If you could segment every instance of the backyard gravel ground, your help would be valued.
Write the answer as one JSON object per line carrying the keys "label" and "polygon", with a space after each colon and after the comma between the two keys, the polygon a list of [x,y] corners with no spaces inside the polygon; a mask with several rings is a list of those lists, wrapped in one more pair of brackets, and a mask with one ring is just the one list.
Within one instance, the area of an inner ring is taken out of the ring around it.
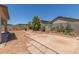
{"label": "backyard gravel ground", "polygon": [[57,53],[62,54],[73,54],[71,53],[75,54],[79,53],[79,39],[78,41],[79,37],[67,37],[59,35],[47,33],[38,32],[28,31],[12,31],[9,33],[15,33],[16,37],[16,39],[14,40],[9,41],[6,43],[0,44],[0,53],[3,54],[53,54]]}

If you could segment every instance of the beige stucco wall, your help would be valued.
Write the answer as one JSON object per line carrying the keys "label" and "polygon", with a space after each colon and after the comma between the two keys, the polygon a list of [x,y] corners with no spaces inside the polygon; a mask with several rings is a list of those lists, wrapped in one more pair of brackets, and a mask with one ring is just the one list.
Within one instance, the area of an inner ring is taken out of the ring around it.
{"label": "beige stucco wall", "polygon": [[79,21],[71,22],[62,20],[58,20],[52,23],[52,28],[59,26],[60,26],[61,23],[64,27],[67,23],[71,24],[71,26],[74,31],[74,32],[79,33]]}
{"label": "beige stucco wall", "polygon": [[54,21],[53,24],[60,23],[67,23],[69,21],[66,21],[58,19],[59,20]]}

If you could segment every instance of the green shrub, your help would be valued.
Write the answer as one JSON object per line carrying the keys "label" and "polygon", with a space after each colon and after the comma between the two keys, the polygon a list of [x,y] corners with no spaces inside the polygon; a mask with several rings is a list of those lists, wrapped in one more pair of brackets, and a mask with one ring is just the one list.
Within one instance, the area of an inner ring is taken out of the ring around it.
{"label": "green shrub", "polygon": [[64,32],[70,33],[74,30],[72,29],[70,24],[67,24],[67,26],[65,28],[66,31]]}
{"label": "green shrub", "polygon": [[58,25],[56,28],[56,32],[60,32],[60,29]]}
{"label": "green shrub", "polygon": [[72,29],[70,24],[68,23],[67,22],[66,26],[60,25],[60,27],[59,31],[62,32],[67,35],[67,34],[71,34],[73,31],[73,29]]}
{"label": "green shrub", "polygon": [[45,26],[41,26],[41,29],[39,29],[43,32],[45,32]]}
{"label": "green shrub", "polygon": [[65,30],[63,25],[60,25],[59,30],[59,32],[64,32],[64,30]]}
{"label": "green shrub", "polygon": [[27,28],[25,28],[25,31],[27,31]]}
{"label": "green shrub", "polygon": [[65,24],[67,25],[63,27],[63,31],[62,31],[65,35],[70,34],[71,34],[72,30],[72,29],[70,24]]}

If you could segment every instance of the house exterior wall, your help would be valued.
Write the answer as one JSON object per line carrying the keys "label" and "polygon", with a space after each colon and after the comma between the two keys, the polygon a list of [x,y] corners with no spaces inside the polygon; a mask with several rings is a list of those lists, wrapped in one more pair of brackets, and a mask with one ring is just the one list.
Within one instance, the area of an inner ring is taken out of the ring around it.
{"label": "house exterior wall", "polygon": [[7,22],[9,18],[8,10],[6,6],[2,5],[0,5],[0,12],[1,18],[1,22],[0,27],[1,25],[1,30],[0,31],[8,32],[7,31]]}
{"label": "house exterior wall", "polygon": [[7,32],[7,20],[3,20],[1,19],[0,31],[1,32]]}
{"label": "house exterior wall", "polygon": [[2,5],[0,5],[0,10],[1,18],[4,20],[8,20],[9,18],[8,10],[6,6]]}
{"label": "house exterior wall", "polygon": [[[8,35],[7,30],[7,22],[9,18],[9,16],[8,11],[6,6],[0,5],[0,15],[1,15],[0,19],[1,17],[0,22],[1,22],[0,25],[0,33],[1,31],[0,36],[0,43],[8,41],[7,40]],[[3,32],[5,33],[2,33]]]}

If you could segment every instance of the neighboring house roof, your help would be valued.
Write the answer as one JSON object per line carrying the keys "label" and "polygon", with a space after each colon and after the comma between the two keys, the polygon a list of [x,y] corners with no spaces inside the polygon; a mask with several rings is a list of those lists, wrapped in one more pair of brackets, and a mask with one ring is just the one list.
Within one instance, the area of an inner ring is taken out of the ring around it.
{"label": "neighboring house roof", "polygon": [[2,5],[0,5],[0,12],[2,20],[8,20],[9,18],[8,10],[6,6]]}
{"label": "neighboring house roof", "polygon": [[79,21],[79,19],[70,18],[68,17],[59,16],[57,17],[53,20],[50,22],[52,23],[57,20],[62,20],[71,22],[75,22]]}
{"label": "neighboring house roof", "polygon": [[51,22],[50,21],[42,20],[41,19],[41,23],[46,24],[50,24]]}

